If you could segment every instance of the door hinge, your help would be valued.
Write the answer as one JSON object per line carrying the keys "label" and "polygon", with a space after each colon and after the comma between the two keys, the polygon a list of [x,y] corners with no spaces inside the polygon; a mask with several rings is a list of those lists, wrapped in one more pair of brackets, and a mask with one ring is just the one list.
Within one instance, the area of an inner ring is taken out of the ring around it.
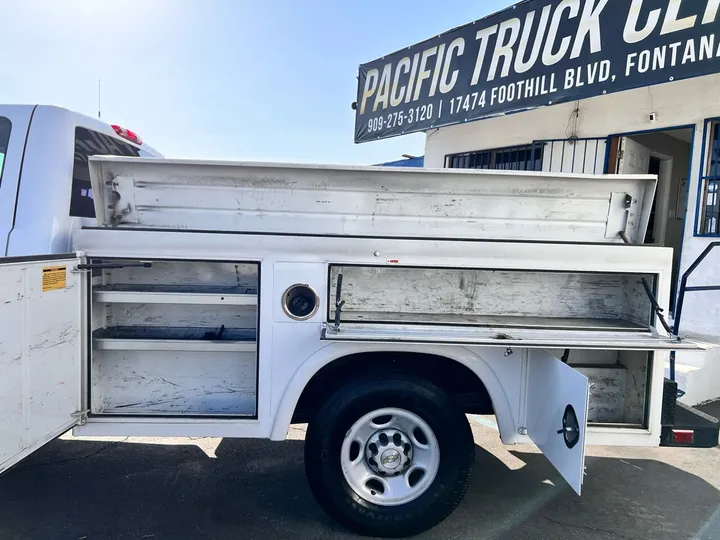
{"label": "door hinge", "polygon": [[521,435],[525,436],[528,435],[528,431],[526,427],[522,427],[518,428],[518,434]]}
{"label": "door hinge", "polygon": [[88,417],[89,409],[85,409],[85,410],[74,412],[71,416],[76,419],[77,419],[77,424],[82,426],[86,424],[88,420]]}

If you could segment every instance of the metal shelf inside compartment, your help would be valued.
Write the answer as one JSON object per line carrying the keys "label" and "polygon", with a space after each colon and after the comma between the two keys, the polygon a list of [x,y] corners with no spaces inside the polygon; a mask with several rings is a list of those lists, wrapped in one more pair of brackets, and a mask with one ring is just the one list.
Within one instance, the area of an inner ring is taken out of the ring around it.
{"label": "metal shelf inside compartment", "polygon": [[256,352],[256,334],[254,329],[225,329],[221,335],[217,336],[217,330],[210,328],[178,328],[156,327],[113,327],[93,332],[93,350],[150,351],[241,352]]}
{"label": "metal shelf inside compartment", "polygon": [[92,294],[95,302],[106,303],[147,304],[223,305],[246,306],[257,306],[257,294],[235,294],[219,293],[167,292],[109,291],[96,291]]}
{"label": "metal shelf inside compartment", "polygon": [[162,285],[150,284],[146,285],[138,284],[114,284],[112,285],[97,285],[93,286],[93,292],[116,292],[139,293],[156,293],[199,294],[249,295],[257,295],[258,291],[256,287],[246,287],[238,286],[234,287],[218,286],[190,285]]}
{"label": "metal shelf inside compartment", "polygon": [[341,323],[404,324],[415,324],[445,326],[467,326],[487,328],[514,328],[570,330],[607,331],[629,331],[647,330],[647,325],[641,325],[624,319],[536,317],[530,316],[508,316],[464,314],[414,313],[372,312],[366,312],[355,311],[342,313]]}
{"label": "metal shelf inside compartment", "polygon": [[176,418],[199,418],[208,417],[214,420],[220,417],[230,419],[254,418],[256,414],[252,412],[220,410],[201,410],[175,411],[171,409],[158,411],[149,411],[143,407],[134,407],[129,406],[118,408],[108,408],[94,414],[101,416],[118,416],[125,417],[138,416],[150,418],[154,417],[163,418],[171,417]]}
{"label": "metal shelf inside compartment", "polygon": [[138,326],[114,326],[93,331],[93,339],[118,340],[168,340],[225,342],[230,341],[255,342],[257,331],[253,328],[246,329],[240,328],[225,328],[221,336],[217,337],[220,328],[204,327],[160,327]]}

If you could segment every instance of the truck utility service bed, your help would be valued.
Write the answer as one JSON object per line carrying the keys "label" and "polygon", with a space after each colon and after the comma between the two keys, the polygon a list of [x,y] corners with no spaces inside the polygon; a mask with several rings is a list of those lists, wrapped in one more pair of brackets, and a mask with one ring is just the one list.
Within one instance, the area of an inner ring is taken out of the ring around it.
{"label": "truck utility service bed", "polygon": [[397,533],[337,510],[342,497],[324,501],[320,484],[328,481],[312,459],[323,440],[312,430],[338,432],[337,452],[338,474],[356,495],[385,512],[403,512],[406,500],[422,500],[452,448],[435,419],[389,405],[350,426],[329,421],[350,393],[331,397],[347,383],[374,385],[367,377],[404,373],[410,386],[419,376],[448,395],[445,412],[495,414],[503,443],[534,442],[579,494],[583,477],[585,444],[659,445],[662,430],[664,367],[670,351],[699,346],[665,333],[645,288],[667,310],[671,286],[672,249],[624,244],[643,240],[655,187],[654,177],[555,175],[498,171],[440,171],[108,158],[90,159],[98,226],[77,231],[73,239],[77,255],[53,260],[5,260],[0,269],[0,405],[7,418],[0,443],[0,471],[74,424],[78,434],[257,437],[283,440],[293,418],[309,422],[306,459],[312,490],[332,517],[357,530],[379,534]]}

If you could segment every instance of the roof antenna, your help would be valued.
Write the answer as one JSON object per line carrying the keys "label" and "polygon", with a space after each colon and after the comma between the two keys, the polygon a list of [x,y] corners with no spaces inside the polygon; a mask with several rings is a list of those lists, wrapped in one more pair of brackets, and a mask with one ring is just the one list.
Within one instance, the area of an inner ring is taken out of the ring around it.
{"label": "roof antenna", "polygon": [[101,81],[102,80],[98,79],[98,119],[102,118],[101,117]]}

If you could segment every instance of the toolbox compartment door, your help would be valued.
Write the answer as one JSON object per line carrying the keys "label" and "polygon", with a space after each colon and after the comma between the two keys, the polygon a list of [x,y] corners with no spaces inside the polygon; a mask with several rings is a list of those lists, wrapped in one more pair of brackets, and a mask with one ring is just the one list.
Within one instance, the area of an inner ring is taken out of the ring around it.
{"label": "toolbox compartment door", "polygon": [[83,321],[86,308],[86,274],[76,270],[80,259],[72,255],[0,259],[0,474],[45,444],[74,426],[83,416],[82,395],[84,367],[83,363],[87,342]]}
{"label": "toolbox compartment door", "polygon": [[585,453],[585,437],[589,398],[588,379],[583,375],[546,351],[532,348],[528,353],[527,425],[528,435],[562,476],[579,496],[583,482]]}

